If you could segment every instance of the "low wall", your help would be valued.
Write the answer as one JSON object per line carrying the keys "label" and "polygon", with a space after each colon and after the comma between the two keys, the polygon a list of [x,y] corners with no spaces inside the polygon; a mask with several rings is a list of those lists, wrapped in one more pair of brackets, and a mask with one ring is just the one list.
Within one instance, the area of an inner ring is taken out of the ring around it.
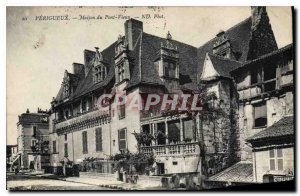
{"label": "low wall", "polygon": [[150,185],[154,187],[161,187],[163,186],[162,181],[162,177],[160,176],[153,176],[139,175],[138,178],[137,183],[138,185],[150,187],[148,186]]}
{"label": "low wall", "polygon": [[116,174],[109,173],[105,173],[89,172],[80,172],[79,175],[80,177],[95,178],[99,177],[100,178],[104,178],[108,180],[116,180],[117,178]]}

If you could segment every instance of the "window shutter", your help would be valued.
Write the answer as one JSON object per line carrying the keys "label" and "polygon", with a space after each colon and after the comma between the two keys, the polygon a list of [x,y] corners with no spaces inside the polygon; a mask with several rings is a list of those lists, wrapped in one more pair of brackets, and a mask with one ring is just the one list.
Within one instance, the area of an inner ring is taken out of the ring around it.
{"label": "window shutter", "polygon": [[53,147],[53,153],[56,153],[56,141],[53,141],[53,145],[52,143]]}
{"label": "window shutter", "polygon": [[258,118],[266,117],[267,115],[266,105],[264,104],[265,105],[256,106],[255,109],[255,116],[256,120]]}
{"label": "window shutter", "polygon": [[122,150],[126,149],[126,129],[123,129],[119,130],[119,149]]}
{"label": "window shutter", "polygon": [[66,142],[64,145],[64,156],[67,157],[68,155],[68,144]]}
{"label": "window shutter", "polygon": [[101,151],[103,150],[102,145],[102,128],[96,128],[95,136],[96,138],[96,151]]}
{"label": "window shutter", "polygon": [[83,153],[84,154],[88,153],[87,138],[87,132],[85,131],[83,132],[82,133],[82,139]]}

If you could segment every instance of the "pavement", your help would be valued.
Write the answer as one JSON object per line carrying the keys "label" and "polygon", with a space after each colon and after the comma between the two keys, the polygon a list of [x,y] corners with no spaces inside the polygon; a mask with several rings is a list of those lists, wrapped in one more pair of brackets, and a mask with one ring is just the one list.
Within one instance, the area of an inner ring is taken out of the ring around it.
{"label": "pavement", "polygon": [[7,190],[13,191],[26,190],[80,190],[86,190],[84,191],[93,190],[103,190],[107,191],[114,190],[118,190],[116,189],[108,188],[95,185],[79,183],[66,181],[61,178],[47,178],[51,176],[49,175],[33,174],[34,175],[28,174],[7,174]]}
{"label": "pavement", "polygon": [[[58,181],[62,181],[66,183],[68,182],[77,184],[79,187],[80,185],[87,186],[93,186],[102,187],[103,189],[112,190],[166,190],[165,188],[161,187],[156,187],[152,185],[149,183],[139,184],[127,183],[120,181],[110,179],[103,177],[97,177],[93,176],[89,177],[65,177],[52,174],[45,174],[38,172],[34,172],[36,173],[27,173],[23,175],[26,175],[31,178],[33,177],[41,179],[45,179]],[[25,182],[25,186],[26,184],[26,180],[24,180]]]}

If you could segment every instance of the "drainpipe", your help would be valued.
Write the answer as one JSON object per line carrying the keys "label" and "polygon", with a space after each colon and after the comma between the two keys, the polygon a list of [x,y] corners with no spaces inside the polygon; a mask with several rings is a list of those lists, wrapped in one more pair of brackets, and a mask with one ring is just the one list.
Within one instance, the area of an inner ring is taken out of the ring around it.
{"label": "drainpipe", "polygon": [[256,166],[257,168],[256,163],[256,152],[253,153],[254,157],[254,162],[253,160],[254,164],[254,170],[255,178],[255,182],[257,182],[257,170]]}
{"label": "drainpipe", "polygon": [[74,156],[74,143],[73,130],[72,133],[72,153],[73,165],[75,163]]}

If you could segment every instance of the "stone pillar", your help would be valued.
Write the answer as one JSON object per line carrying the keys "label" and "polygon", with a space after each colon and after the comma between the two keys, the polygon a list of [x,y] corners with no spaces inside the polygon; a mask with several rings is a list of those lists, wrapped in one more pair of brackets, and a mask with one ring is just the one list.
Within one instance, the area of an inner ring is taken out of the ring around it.
{"label": "stone pillar", "polygon": [[180,142],[183,142],[184,138],[184,131],[183,128],[184,130],[183,126],[183,122],[181,116],[180,118]]}
{"label": "stone pillar", "polygon": [[168,124],[166,118],[165,120],[165,130],[166,140],[166,144],[169,144],[168,135]]}
{"label": "stone pillar", "polygon": [[[150,123],[150,130],[152,131],[151,134],[155,135],[157,132],[157,124],[156,123],[152,123],[151,125]],[[153,146],[157,144],[157,138],[155,138],[152,142],[152,144]]]}
{"label": "stone pillar", "polygon": [[200,123],[200,117],[199,112],[196,116],[196,122],[195,120],[196,126],[196,131],[195,129],[196,133],[196,137],[195,140],[197,141],[201,139],[200,130],[200,125],[201,121]]}

